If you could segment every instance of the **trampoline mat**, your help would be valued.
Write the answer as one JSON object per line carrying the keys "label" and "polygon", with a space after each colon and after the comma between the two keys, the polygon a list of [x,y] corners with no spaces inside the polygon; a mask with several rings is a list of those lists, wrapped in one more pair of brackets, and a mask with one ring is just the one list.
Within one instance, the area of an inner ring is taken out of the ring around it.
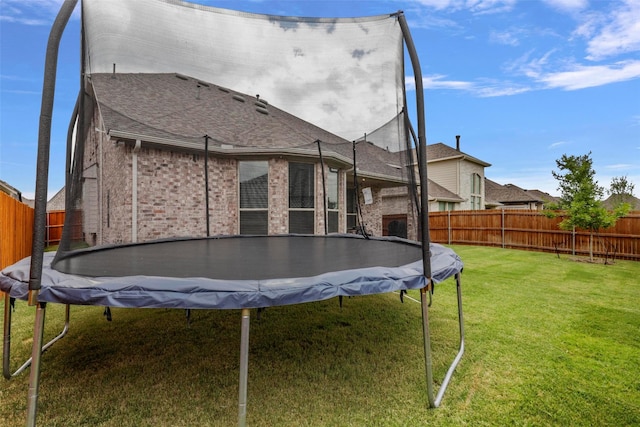
{"label": "trampoline mat", "polygon": [[78,251],[64,257],[53,265],[54,269],[65,273],[96,277],[133,276],[138,275],[172,277],[201,277],[225,280],[261,280],[283,278],[316,276],[323,273],[378,266],[385,267],[396,267],[417,261],[422,258],[421,245],[398,239],[366,239],[356,235],[333,235],[325,236],[303,235],[281,235],[277,236],[229,236],[195,239],[167,240]]}
{"label": "trampoline mat", "polygon": [[[71,304],[122,307],[147,307],[225,309],[268,307],[324,300],[334,297],[376,294],[424,287],[427,281],[422,273],[422,250],[420,244],[397,238],[365,238],[355,235],[332,235],[326,236],[285,235],[281,236],[238,236],[163,240],[154,242],[87,249],[66,254],[52,267],[54,253],[45,253],[39,301]],[[0,272],[0,289],[15,298],[27,299],[29,286],[30,258],[26,258]],[[463,263],[452,250],[436,244],[430,244],[432,278],[435,284],[462,271]]]}

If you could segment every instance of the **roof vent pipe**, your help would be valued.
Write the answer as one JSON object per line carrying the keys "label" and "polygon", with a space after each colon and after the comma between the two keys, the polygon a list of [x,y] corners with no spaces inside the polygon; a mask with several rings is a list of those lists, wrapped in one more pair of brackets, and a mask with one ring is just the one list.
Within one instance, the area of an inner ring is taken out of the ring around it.
{"label": "roof vent pipe", "polygon": [[459,151],[460,151],[460,135],[456,135],[456,150]]}

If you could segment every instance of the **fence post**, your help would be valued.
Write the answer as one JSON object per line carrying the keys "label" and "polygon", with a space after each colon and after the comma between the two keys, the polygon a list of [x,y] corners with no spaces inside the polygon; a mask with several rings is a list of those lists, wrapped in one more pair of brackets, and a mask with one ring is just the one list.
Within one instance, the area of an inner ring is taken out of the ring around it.
{"label": "fence post", "polygon": [[501,210],[501,232],[502,248],[505,248],[505,210],[503,207]]}
{"label": "fence post", "polygon": [[448,217],[448,243],[450,246],[451,242],[451,211],[449,210],[447,211]]}

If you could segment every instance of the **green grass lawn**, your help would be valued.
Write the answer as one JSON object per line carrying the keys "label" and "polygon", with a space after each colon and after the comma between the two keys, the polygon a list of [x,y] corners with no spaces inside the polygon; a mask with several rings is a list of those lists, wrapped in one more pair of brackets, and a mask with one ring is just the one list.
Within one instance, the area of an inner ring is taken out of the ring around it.
{"label": "green grass lawn", "polygon": [[[345,299],[342,310],[336,300],[266,310],[259,321],[252,310],[248,392],[248,424],[254,426],[537,426],[560,425],[608,426],[640,425],[640,263],[619,261],[614,266],[576,262],[550,254],[490,248],[456,246],[466,266],[462,278],[467,350],[439,409],[428,409],[419,304],[391,294]],[[43,355],[38,423],[49,426],[228,426],[237,424],[240,311],[193,311],[191,325],[187,325],[184,310],[154,309],[113,309],[113,322],[104,320],[101,307],[71,307],[71,332]],[[449,281],[437,286],[430,314],[436,379],[441,380],[457,349],[457,318],[454,282]],[[24,426],[29,372],[0,385],[0,425]],[[13,369],[30,354],[34,308],[17,301],[12,332]],[[47,337],[51,338],[62,325],[63,307],[51,304],[47,310]]]}

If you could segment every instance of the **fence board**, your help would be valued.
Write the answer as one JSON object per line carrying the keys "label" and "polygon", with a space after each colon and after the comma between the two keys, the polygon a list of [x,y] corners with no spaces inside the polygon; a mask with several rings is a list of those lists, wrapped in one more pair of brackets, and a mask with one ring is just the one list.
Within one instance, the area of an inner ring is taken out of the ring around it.
{"label": "fence board", "polygon": [[46,230],[47,228],[46,245],[48,246],[55,245],[59,244],[62,236],[62,231],[64,223],[65,217],[65,210],[58,210],[56,211],[51,211],[47,212],[47,221]]}

